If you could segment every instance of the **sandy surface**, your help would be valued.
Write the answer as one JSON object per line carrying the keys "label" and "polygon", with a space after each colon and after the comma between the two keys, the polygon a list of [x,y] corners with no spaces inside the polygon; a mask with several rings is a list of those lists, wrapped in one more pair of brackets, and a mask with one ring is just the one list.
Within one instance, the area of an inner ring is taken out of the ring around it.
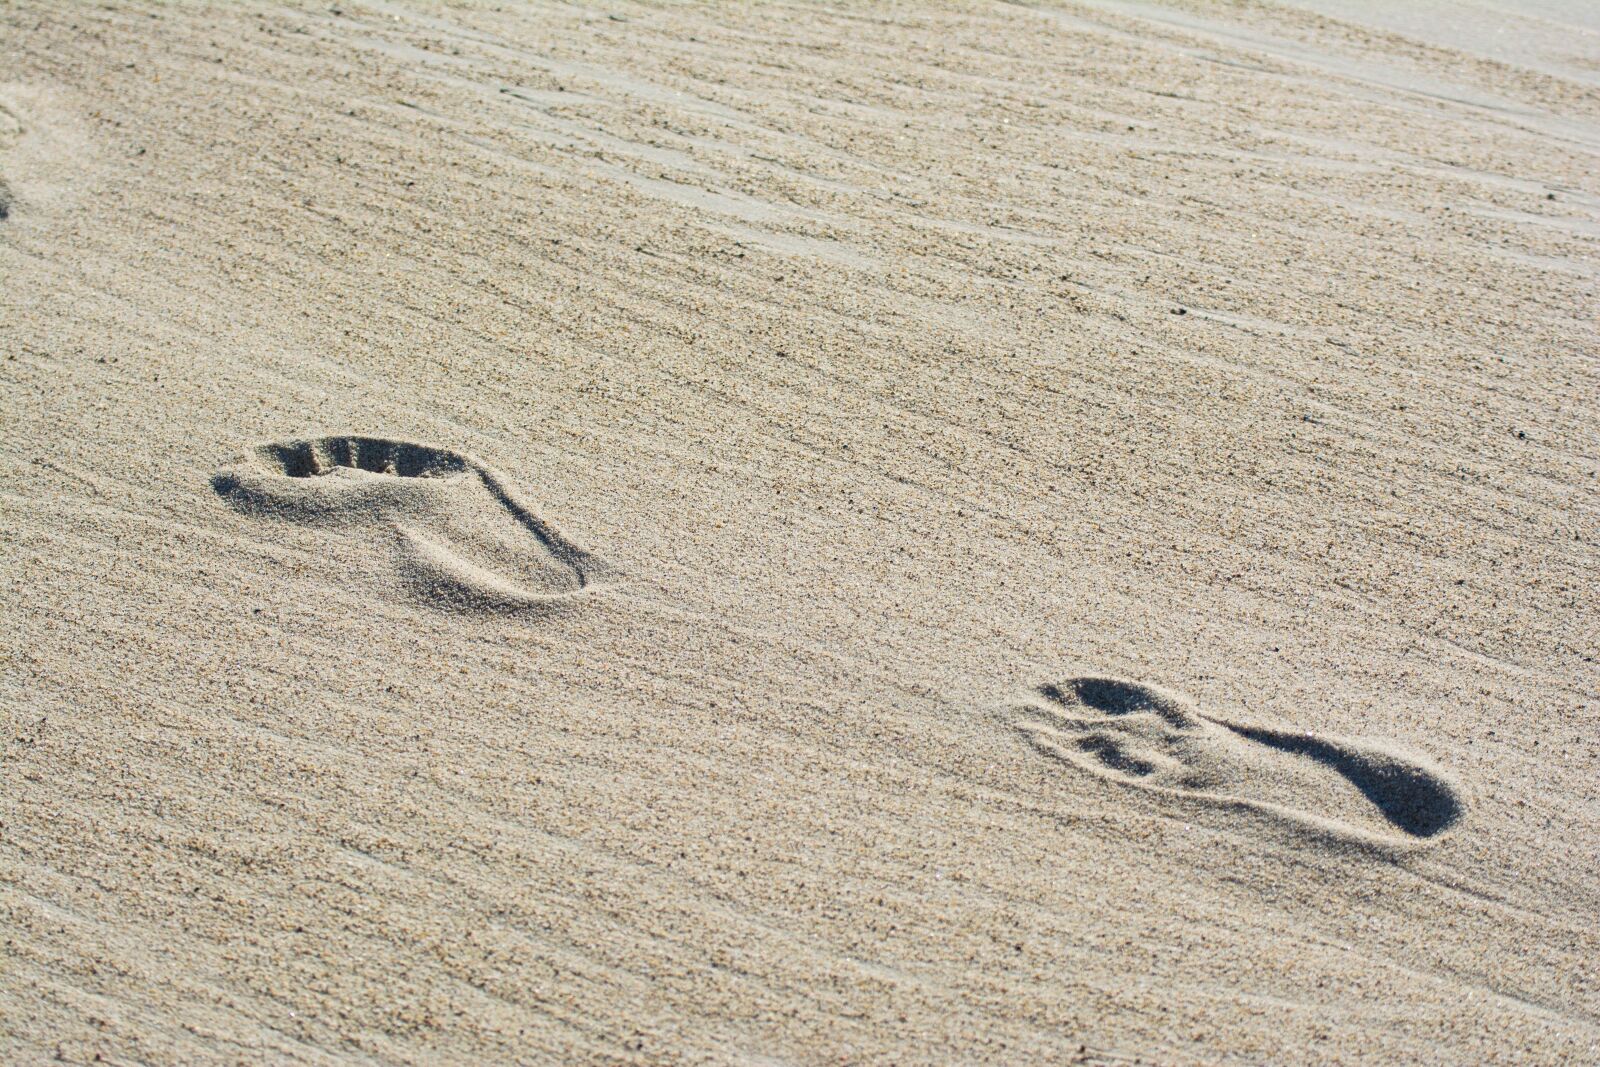
{"label": "sandy surface", "polygon": [[18,0],[0,6],[0,580],[0,923],[0,1059],[10,1062],[890,1063],[1593,1062],[1600,1056],[1600,373],[1600,46],[1560,4],[1474,3],[1475,27],[1432,36],[1365,3],[707,8],[493,4],[97,5]]}

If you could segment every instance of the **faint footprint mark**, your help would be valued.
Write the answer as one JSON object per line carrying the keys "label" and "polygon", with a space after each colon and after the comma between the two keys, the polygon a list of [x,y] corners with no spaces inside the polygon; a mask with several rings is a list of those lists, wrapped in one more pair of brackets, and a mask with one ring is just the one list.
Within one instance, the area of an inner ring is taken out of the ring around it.
{"label": "faint footprint mark", "polygon": [[1464,818],[1467,804],[1459,787],[1429,762],[1381,743],[1307,734],[1233,722],[1201,711],[1187,696],[1157,687],[1113,678],[1083,677],[1038,687],[1021,708],[1028,715],[1014,725],[1038,751],[1122,785],[1266,814],[1300,829],[1346,841],[1394,847],[1415,847],[1437,841]]}
{"label": "faint footprint mark", "polygon": [[503,474],[466,453],[398,440],[358,436],[331,436],[262,445],[212,477],[212,487],[230,506],[244,512],[345,531],[392,548],[400,576],[412,592],[429,602],[453,607],[500,610],[558,605],[583,594],[605,580],[607,568],[596,557],[574,544],[522,502]]}
{"label": "faint footprint mark", "polygon": [[22,209],[46,209],[74,203],[91,184],[98,152],[85,122],[84,110],[68,95],[46,86],[0,81],[0,222],[22,214]]}
{"label": "faint footprint mark", "polygon": [[[4,103],[0,103],[0,150],[5,150],[13,146],[21,139],[24,129],[19,119]],[[14,195],[3,174],[0,174],[0,222],[9,218],[14,206]]]}
{"label": "faint footprint mark", "polygon": [[25,127],[18,115],[9,105],[0,100],[0,150],[9,148],[20,141],[25,131]]}

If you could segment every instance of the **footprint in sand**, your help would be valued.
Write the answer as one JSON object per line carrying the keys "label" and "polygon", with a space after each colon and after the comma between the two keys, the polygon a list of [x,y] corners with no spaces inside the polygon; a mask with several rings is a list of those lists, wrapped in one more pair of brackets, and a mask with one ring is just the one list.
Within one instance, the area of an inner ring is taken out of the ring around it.
{"label": "footprint in sand", "polygon": [[556,606],[583,594],[604,579],[605,565],[561,535],[518,498],[503,474],[465,453],[402,441],[370,437],[335,436],[262,445],[212,478],[213,489],[236,510],[337,530],[392,546],[401,576],[409,590],[429,603],[460,608],[499,610]]}
{"label": "footprint in sand", "polygon": [[26,131],[24,125],[14,109],[3,98],[4,88],[0,86],[0,150],[11,148],[20,141]]}
{"label": "footprint in sand", "polygon": [[1186,696],[1153,686],[1111,678],[1083,677],[1039,687],[1021,707],[1027,716],[1015,724],[1038,751],[1120,785],[1268,815],[1295,828],[1348,842],[1395,847],[1414,847],[1436,841],[1464,818],[1467,803],[1458,787],[1429,763],[1382,744],[1240,724],[1202,711]]}
{"label": "footprint in sand", "polygon": [[90,178],[97,152],[81,111],[63,100],[62,94],[45,87],[0,81],[0,223],[11,221],[23,208],[40,209],[75,201]]}
{"label": "footprint in sand", "polygon": [[[22,138],[23,130],[21,122],[4,103],[0,101],[0,151],[10,148]],[[0,222],[8,219],[14,207],[14,195],[3,174],[0,172]]]}

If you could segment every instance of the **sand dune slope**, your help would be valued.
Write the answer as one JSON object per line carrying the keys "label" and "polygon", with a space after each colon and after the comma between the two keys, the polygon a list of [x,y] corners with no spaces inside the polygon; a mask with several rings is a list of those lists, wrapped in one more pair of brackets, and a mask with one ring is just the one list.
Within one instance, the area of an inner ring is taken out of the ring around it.
{"label": "sand dune slope", "polygon": [[570,7],[495,3],[85,4],[0,4],[0,753],[0,1058],[8,1062],[831,1063],[1593,1062],[1600,1054],[1600,328],[1600,43],[1554,0],[1429,39],[1426,19],[1325,2]]}

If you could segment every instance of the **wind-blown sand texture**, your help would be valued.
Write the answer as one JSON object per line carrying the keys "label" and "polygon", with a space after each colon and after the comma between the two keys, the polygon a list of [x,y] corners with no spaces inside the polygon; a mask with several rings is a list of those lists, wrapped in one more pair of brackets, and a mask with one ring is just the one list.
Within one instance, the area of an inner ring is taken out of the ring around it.
{"label": "wind-blown sand texture", "polygon": [[11,3],[0,5],[0,487],[3,773],[0,783],[0,1061],[92,1063],[1582,1063],[1600,1054],[1600,22],[1585,4],[1274,2],[563,7],[516,3]]}

